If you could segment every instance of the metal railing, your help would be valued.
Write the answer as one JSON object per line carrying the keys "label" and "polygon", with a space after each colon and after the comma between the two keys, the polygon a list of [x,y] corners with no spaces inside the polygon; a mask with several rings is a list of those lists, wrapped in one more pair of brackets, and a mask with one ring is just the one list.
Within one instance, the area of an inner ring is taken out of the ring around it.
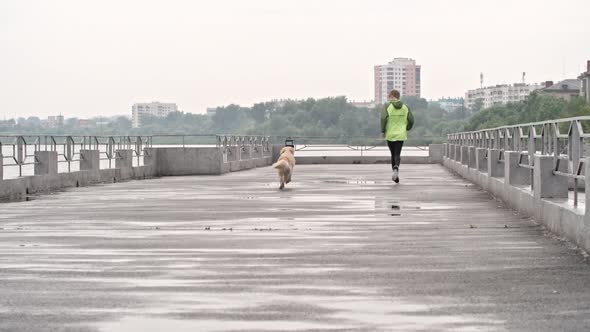
{"label": "metal railing", "polygon": [[[282,143],[287,139],[292,139],[295,144],[296,151],[307,152],[353,152],[362,157],[367,153],[374,152],[380,152],[385,155],[389,155],[389,151],[387,147],[387,143],[383,137],[367,136],[273,136],[273,142]],[[418,138],[409,137],[404,146],[408,147],[412,147],[418,150],[427,151],[430,143],[444,142],[446,138],[438,136],[422,136]]]}
{"label": "metal railing", "polygon": [[519,166],[534,169],[534,157],[538,155],[553,157],[553,174],[573,179],[574,183],[574,206],[578,205],[578,197],[577,193],[578,181],[585,179],[584,169],[585,159],[589,155],[585,145],[590,137],[590,116],[576,117],[522,124],[512,125],[474,131],[448,134],[448,143],[463,146],[473,146],[481,148],[496,149],[500,151],[500,160],[505,150],[520,152],[520,161],[528,158],[528,163],[519,162]]}
{"label": "metal railing", "polygon": [[[4,168],[16,168],[14,176],[24,176],[23,168],[33,166],[38,162],[34,154],[38,151],[56,151],[58,155],[58,164],[68,166],[58,167],[61,172],[70,172],[74,170],[72,166],[77,166],[81,159],[80,150],[99,150],[101,168],[113,168],[113,161],[118,158],[116,150],[133,150],[135,164],[140,166],[142,158],[146,155],[145,148],[160,146],[182,147],[201,146],[207,146],[223,148],[224,153],[231,153],[231,148],[239,146],[243,152],[249,146],[255,152],[271,153],[273,144],[284,144],[286,136],[242,135],[221,135],[205,134],[183,135],[164,135],[134,136],[75,136],[41,135],[0,136],[0,150]],[[305,152],[339,152],[346,151],[360,154],[362,156],[371,152],[376,153],[388,153],[383,137],[357,136],[293,136],[297,150]],[[430,137],[408,138],[407,144],[425,152],[427,148],[417,142],[443,142],[443,137]],[[33,171],[26,169],[29,173]]]}
{"label": "metal railing", "polygon": [[28,166],[33,166],[38,162],[34,154],[39,151],[56,151],[58,156],[58,165],[67,165],[63,172],[71,172],[73,163],[81,160],[80,150],[99,150],[100,161],[104,161],[107,168],[113,168],[113,160],[118,159],[116,150],[133,150],[136,165],[141,165],[141,159],[145,154],[145,148],[156,146],[179,146],[183,147],[196,146],[211,146],[224,148],[225,153],[229,147],[240,146],[243,150],[248,146],[252,147],[254,151],[262,151],[267,153],[271,151],[271,140],[269,136],[221,135],[161,135],[139,136],[83,136],[35,135],[21,135],[17,136],[0,136],[0,154],[5,168],[16,168],[16,176],[24,176],[23,169]]}
{"label": "metal railing", "polygon": [[28,165],[34,165],[38,162],[34,154],[39,151],[56,151],[58,156],[58,164],[67,164],[67,172],[72,171],[72,162],[79,162],[81,158],[80,153],[81,150],[99,150],[100,160],[108,162],[108,167],[112,169],[112,161],[117,158],[116,150],[126,149],[133,150],[138,163],[144,154],[144,148],[151,146],[151,136],[62,136],[54,135],[30,136],[0,136],[0,153],[2,157],[4,167],[16,167],[18,170],[18,176],[23,176],[23,168]]}
{"label": "metal railing", "polygon": [[272,151],[272,145],[270,136],[259,136],[237,135],[217,135],[217,147],[224,147],[224,152],[227,152],[229,148],[233,147],[237,147],[244,151],[247,146],[252,147],[255,152],[266,152],[268,153]]}

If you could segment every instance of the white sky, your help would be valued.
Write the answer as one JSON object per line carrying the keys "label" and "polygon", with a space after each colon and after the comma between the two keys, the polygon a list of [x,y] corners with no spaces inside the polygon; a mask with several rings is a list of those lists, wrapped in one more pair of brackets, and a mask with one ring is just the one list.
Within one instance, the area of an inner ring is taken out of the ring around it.
{"label": "white sky", "polygon": [[373,98],[373,65],[385,63],[396,57],[413,57],[422,65],[423,97],[463,96],[466,89],[479,86],[479,73],[484,71],[486,85],[520,81],[522,72],[527,72],[527,80],[536,82],[577,77],[590,57],[590,1],[586,0],[445,0],[367,0],[363,1],[309,0],[288,1],[276,0],[247,0],[184,1],[178,0],[0,0],[0,117],[60,114],[81,117],[101,115],[129,114],[132,103],[152,101],[176,102],[183,111],[201,113],[208,107],[237,103],[246,105],[275,98],[299,98],[344,95],[354,100],[368,100]]}

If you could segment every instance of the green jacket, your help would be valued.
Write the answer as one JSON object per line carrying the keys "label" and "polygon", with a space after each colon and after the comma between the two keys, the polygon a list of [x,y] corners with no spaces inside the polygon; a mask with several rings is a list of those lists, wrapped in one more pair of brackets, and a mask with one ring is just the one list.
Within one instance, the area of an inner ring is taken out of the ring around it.
{"label": "green jacket", "polygon": [[407,131],[412,129],[414,122],[414,117],[409,107],[399,100],[398,101],[390,102],[384,106],[381,115],[381,132],[385,134],[386,141],[403,141],[407,140]]}

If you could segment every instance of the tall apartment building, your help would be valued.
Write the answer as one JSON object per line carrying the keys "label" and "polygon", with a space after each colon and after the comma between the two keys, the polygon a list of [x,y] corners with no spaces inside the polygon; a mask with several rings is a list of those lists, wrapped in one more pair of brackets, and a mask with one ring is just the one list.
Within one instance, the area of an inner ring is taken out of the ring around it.
{"label": "tall apartment building", "polygon": [[147,118],[154,117],[164,117],[173,112],[178,112],[178,106],[174,103],[168,103],[152,102],[150,103],[137,103],[132,106],[132,127],[137,128],[141,127],[143,120]]}
{"label": "tall apartment building", "polygon": [[421,93],[421,66],[416,64],[415,59],[405,58],[395,58],[387,64],[374,66],[375,96],[375,104],[383,104],[387,102],[389,92],[394,89],[399,90],[402,96],[415,96],[420,97]]}
{"label": "tall apartment building", "polygon": [[586,72],[581,74],[578,78],[581,82],[580,91],[580,96],[586,99],[587,102],[590,103],[590,60],[588,60],[587,63],[587,70]]}
{"label": "tall apartment building", "polygon": [[533,91],[543,88],[545,84],[536,84],[516,83],[511,85],[505,84],[486,87],[473,90],[468,90],[465,96],[465,107],[470,110],[473,110],[478,100],[481,100],[483,109],[498,105],[505,105],[509,103],[513,103],[525,101]]}

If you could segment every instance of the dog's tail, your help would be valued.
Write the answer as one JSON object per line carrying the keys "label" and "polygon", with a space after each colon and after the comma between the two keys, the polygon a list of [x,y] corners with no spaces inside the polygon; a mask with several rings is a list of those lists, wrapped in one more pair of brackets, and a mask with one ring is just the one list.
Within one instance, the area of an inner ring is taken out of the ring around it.
{"label": "dog's tail", "polygon": [[272,165],[274,169],[275,168],[277,169],[281,169],[284,171],[290,171],[290,167],[289,163],[285,160],[280,160],[278,161]]}

